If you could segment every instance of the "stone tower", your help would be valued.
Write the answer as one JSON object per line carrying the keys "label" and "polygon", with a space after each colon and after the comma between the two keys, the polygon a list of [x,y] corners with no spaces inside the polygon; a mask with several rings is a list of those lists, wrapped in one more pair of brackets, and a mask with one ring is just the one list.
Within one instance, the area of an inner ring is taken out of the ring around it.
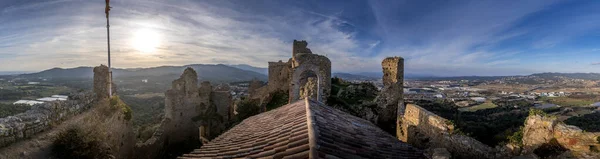
{"label": "stone tower", "polygon": [[308,48],[307,47],[308,43],[306,41],[302,40],[300,41],[294,40],[293,45],[292,57],[294,57],[299,53],[312,53],[310,49]]}
{"label": "stone tower", "polygon": [[397,84],[402,85],[403,83],[404,67],[404,59],[400,57],[388,57],[382,61],[383,76],[383,80],[384,86],[396,85]]}
{"label": "stone tower", "polygon": [[[109,86],[110,78],[109,73],[109,69],[108,67],[104,65],[99,65],[101,66],[94,67],[93,72],[94,72],[93,89],[97,99],[102,99],[109,98]],[[112,87],[112,90],[114,96],[116,93],[116,86],[113,82]]]}
{"label": "stone tower", "polygon": [[391,133],[398,133],[398,120],[404,112],[403,91],[404,67],[404,59],[400,57],[388,57],[382,61],[382,67],[383,75],[382,79],[384,86],[379,95],[377,99],[377,104],[380,112],[378,112],[379,115],[376,123],[383,129]]}

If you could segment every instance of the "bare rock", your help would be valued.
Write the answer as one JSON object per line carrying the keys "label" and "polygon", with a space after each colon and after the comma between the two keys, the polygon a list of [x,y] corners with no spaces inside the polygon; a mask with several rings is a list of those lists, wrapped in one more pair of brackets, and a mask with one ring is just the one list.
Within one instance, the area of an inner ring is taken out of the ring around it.
{"label": "bare rock", "polygon": [[443,148],[435,148],[433,151],[432,159],[450,159],[452,157],[450,153],[447,149]]}

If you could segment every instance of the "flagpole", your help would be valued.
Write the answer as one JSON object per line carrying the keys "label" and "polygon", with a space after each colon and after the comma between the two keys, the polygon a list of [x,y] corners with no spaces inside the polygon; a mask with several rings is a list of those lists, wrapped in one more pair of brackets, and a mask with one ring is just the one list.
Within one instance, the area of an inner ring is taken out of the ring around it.
{"label": "flagpole", "polygon": [[107,8],[106,12],[107,26],[106,24],[107,30],[107,35],[108,53],[108,59],[109,77],[109,97],[112,97],[112,75],[111,64],[110,47],[110,39],[109,22],[109,16],[108,12],[110,9],[108,2],[108,0],[107,1]]}

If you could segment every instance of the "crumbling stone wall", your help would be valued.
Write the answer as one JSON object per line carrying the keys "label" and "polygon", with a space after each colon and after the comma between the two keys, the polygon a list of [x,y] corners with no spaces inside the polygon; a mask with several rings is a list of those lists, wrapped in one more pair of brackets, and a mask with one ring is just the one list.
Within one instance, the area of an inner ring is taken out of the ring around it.
{"label": "crumbling stone wall", "polygon": [[284,62],[281,61],[277,62],[269,62],[269,68],[268,66],[269,71],[268,78],[268,86],[269,92],[284,91],[288,92],[289,88],[290,79],[291,71],[291,64],[288,62]]}
{"label": "crumbling stone wall", "polygon": [[396,133],[397,137],[400,130],[399,128],[401,117],[404,112],[403,90],[404,68],[404,61],[402,57],[389,57],[385,59],[381,62],[382,67],[383,75],[382,79],[384,86],[379,94],[376,99],[377,107],[374,114],[377,116],[375,121],[372,121],[385,131],[392,133]]}
{"label": "crumbling stone wall", "polygon": [[327,97],[329,97],[331,90],[331,61],[326,57],[321,55],[313,54],[297,54],[294,61],[295,65],[292,69],[292,76],[290,84],[289,97],[289,103],[296,101],[300,99],[300,88],[305,86],[303,85],[306,84],[301,82],[301,79],[306,78],[302,76],[306,71],[311,71],[317,75],[318,91],[319,96],[317,98],[322,102],[326,102]]}
{"label": "crumbling stone wall", "polygon": [[539,115],[531,115],[526,119],[525,123],[522,142],[523,142],[523,154],[533,153],[538,148],[542,145],[550,142],[551,140],[556,139],[561,146],[569,150],[571,154],[578,158],[600,158],[600,132],[586,132],[575,126],[569,125],[558,121],[556,117]]}
{"label": "crumbling stone wall", "polygon": [[[136,144],[136,158],[155,158],[160,157],[173,145],[186,144],[200,142],[200,139],[210,139],[225,130],[225,123],[229,120],[233,102],[231,95],[227,87],[214,87],[208,82],[202,82],[198,88],[198,77],[196,72],[191,68],[187,68],[178,80],[173,81],[172,88],[165,93],[165,117],[161,123],[157,131],[155,131],[152,137],[146,141]],[[200,134],[199,130],[205,130],[205,133]]]}
{"label": "crumbling stone wall", "polygon": [[[98,99],[105,99],[109,97],[109,86],[110,76],[109,69],[108,67],[104,65],[99,65],[101,66],[94,67],[93,72],[94,70],[93,90],[96,95],[97,100]],[[116,92],[116,87],[113,82],[112,88],[113,94],[117,93]]]}
{"label": "crumbling stone wall", "polygon": [[256,79],[254,79],[249,83],[248,90],[248,94],[251,96],[256,96],[257,90],[262,87],[263,87],[263,86],[262,82]]}
{"label": "crumbling stone wall", "polygon": [[52,128],[52,125],[56,125],[61,123],[65,120],[90,108],[95,99],[92,93],[81,93],[71,97],[72,100],[49,102],[32,106],[31,109],[23,113],[17,114],[13,116],[9,116],[4,118],[0,118],[0,147],[5,147],[17,141],[31,137],[42,131]]}
{"label": "crumbling stone wall", "polygon": [[307,83],[303,86],[305,87],[301,88],[300,93],[302,98],[306,98],[313,99],[313,100],[317,98],[317,94],[318,88],[317,83],[317,79],[313,77],[309,77],[307,80]]}
{"label": "crumbling stone wall", "polygon": [[191,119],[199,115],[199,113],[203,111],[201,107],[208,107],[208,105],[204,104],[202,98],[200,98],[200,92],[198,88],[198,79],[196,71],[191,68],[186,68],[180,78],[172,82],[172,88],[165,93],[165,118],[170,121],[165,131],[169,136],[168,138],[169,142],[175,143],[193,140],[198,140],[197,126]]}
{"label": "crumbling stone wall", "polygon": [[213,91],[211,94],[210,98],[211,102],[216,108],[216,113],[220,116],[222,117],[222,121],[226,121],[230,119],[231,119],[230,113],[230,109],[233,104],[232,96],[230,92],[228,91]]}
{"label": "crumbling stone wall", "polygon": [[308,48],[307,47],[308,43],[306,41],[302,40],[300,41],[294,40],[293,42],[292,55],[294,58],[297,54],[302,53],[312,53],[312,51]]}
{"label": "crumbling stone wall", "polygon": [[416,105],[408,104],[406,107],[401,125],[401,129],[399,139],[421,149],[434,148],[446,148],[455,158],[476,158],[480,159],[493,158],[503,158],[504,155],[499,153],[494,149],[472,138],[455,132],[454,125],[450,121],[432,113]]}
{"label": "crumbling stone wall", "polygon": [[196,116],[200,114],[204,114],[211,105],[211,95],[213,91],[213,88],[209,81],[203,81],[200,85],[199,89],[198,89],[200,105],[196,107]]}

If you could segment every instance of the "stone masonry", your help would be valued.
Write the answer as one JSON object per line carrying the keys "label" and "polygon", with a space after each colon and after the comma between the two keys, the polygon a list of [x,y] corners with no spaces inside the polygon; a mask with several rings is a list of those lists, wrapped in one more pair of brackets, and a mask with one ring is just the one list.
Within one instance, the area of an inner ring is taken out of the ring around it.
{"label": "stone masonry", "polygon": [[93,85],[94,89],[94,93],[96,93],[96,98],[100,99],[104,99],[109,97],[109,90],[108,90],[110,78],[109,73],[109,69],[108,67],[104,65],[99,65],[101,66],[94,67],[93,72],[94,70],[94,81]]}
{"label": "stone masonry", "polygon": [[197,73],[192,68],[187,68],[178,80],[173,81],[172,86],[165,94],[165,118],[170,122],[165,131],[169,135],[168,140],[174,143],[190,140],[198,140],[198,134],[197,127],[191,119],[197,116],[203,111],[201,108],[203,103],[198,90],[198,80]]}
{"label": "stone masonry", "polygon": [[4,118],[0,118],[0,147],[4,147],[17,141],[32,137],[38,133],[48,129],[52,128],[52,125],[60,124],[63,121],[90,108],[95,100],[94,96],[90,93],[81,93],[70,98],[73,100],[63,101],[49,102],[32,106],[31,109],[23,113],[17,114],[13,116],[9,116]]}
{"label": "stone masonry", "polygon": [[300,79],[307,79],[306,75],[308,75],[307,72],[311,72],[317,76],[317,82],[318,86],[317,95],[318,93],[317,100],[325,103],[327,98],[331,91],[331,61],[327,57],[320,55],[311,53],[310,49],[306,48],[307,44],[306,41],[296,41],[295,39],[293,48],[294,48],[293,52],[292,63],[291,79],[289,87],[289,103],[299,100],[301,96],[300,92],[300,88],[304,87],[307,82]]}
{"label": "stone masonry", "polygon": [[250,99],[257,100],[262,107],[262,110],[266,110],[263,106],[270,101],[273,93],[282,91],[284,92],[288,92],[289,97],[288,102],[291,103],[300,99],[302,94],[300,92],[307,82],[308,77],[305,75],[310,74],[317,76],[316,80],[319,90],[314,93],[320,95],[316,98],[321,102],[325,102],[331,91],[331,62],[327,57],[317,54],[313,54],[311,50],[307,48],[308,44],[306,41],[300,41],[294,40],[292,48],[292,57],[286,62],[281,61],[275,62],[269,62],[269,76],[268,85],[258,88],[253,87],[249,89]]}
{"label": "stone masonry", "polygon": [[384,86],[381,91],[376,100],[378,108],[376,114],[378,115],[377,120],[375,123],[385,130],[391,133],[396,132],[397,136],[400,130],[399,128],[401,117],[404,111],[403,90],[404,68],[404,61],[402,57],[388,57],[382,61],[382,66],[383,76],[382,78]]}
{"label": "stone masonry", "polygon": [[[208,140],[225,130],[225,124],[231,117],[233,103],[231,95],[227,87],[214,87],[208,82],[202,82],[198,87],[198,77],[196,72],[191,68],[187,68],[178,80],[173,81],[172,88],[165,93],[165,117],[158,129],[151,138],[146,141],[136,145],[136,156],[139,158],[153,158],[160,157],[162,152],[171,145],[184,144],[188,144],[191,142],[200,142],[200,139]],[[198,130],[205,130],[201,135]]]}

